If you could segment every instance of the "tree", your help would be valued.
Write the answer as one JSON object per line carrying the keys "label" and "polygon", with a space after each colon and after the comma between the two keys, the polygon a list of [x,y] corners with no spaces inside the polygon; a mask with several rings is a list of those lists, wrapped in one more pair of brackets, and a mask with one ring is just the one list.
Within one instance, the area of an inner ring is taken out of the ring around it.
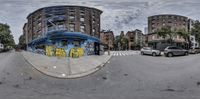
{"label": "tree", "polygon": [[0,23],[0,42],[3,43],[5,47],[12,46],[16,45],[15,44],[13,37],[12,33],[11,35],[10,27],[6,24],[4,24]]}
{"label": "tree", "polygon": [[180,30],[176,30],[177,35],[178,35],[184,38],[186,42],[187,41],[189,44],[189,49],[191,47],[191,43],[190,38],[191,33],[187,31],[184,29],[178,29]]}
{"label": "tree", "polygon": [[185,41],[189,41],[189,37],[191,33],[186,31],[185,29],[180,29],[176,31],[177,35],[179,35],[185,39]]}
{"label": "tree", "polygon": [[170,44],[172,44],[173,39],[173,35],[174,37],[176,35],[175,31],[172,30],[171,26],[164,26],[160,28],[161,29],[156,30],[155,34],[156,32],[158,35],[159,36],[163,38],[164,38],[165,41],[166,37],[169,37]]}
{"label": "tree", "polygon": [[18,47],[22,49],[26,49],[25,36],[26,35],[21,35],[19,38],[19,40]]}
{"label": "tree", "polygon": [[115,43],[115,44],[117,47],[118,48],[120,49],[118,50],[124,50],[128,49],[128,39],[124,36],[119,35],[121,36],[116,36]]}

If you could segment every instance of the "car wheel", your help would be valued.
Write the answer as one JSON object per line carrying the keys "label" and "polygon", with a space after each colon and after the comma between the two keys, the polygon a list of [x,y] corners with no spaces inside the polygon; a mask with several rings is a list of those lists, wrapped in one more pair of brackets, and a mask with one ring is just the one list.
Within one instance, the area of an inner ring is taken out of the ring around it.
{"label": "car wheel", "polygon": [[172,53],[168,53],[167,56],[169,57],[173,57],[173,54]]}
{"label": "car wheel", "polygon": [[[188,54],[188,52],[185,52],[186,57]],[[196,52],[195,51],[195,53],[196,53]]]}
{"label": "car wheel", "polygon": [[195,53],[196,54],[198,54],[197,50]]}
{"label": "car wheel", "polygon": [[153,51],[152,56],[154,56],[155,58],[156,54],[155,51],[154,53]]}
{"label": "car wheel", "polygon": [[144,55],[144,52],[141,52],[141,55]]}

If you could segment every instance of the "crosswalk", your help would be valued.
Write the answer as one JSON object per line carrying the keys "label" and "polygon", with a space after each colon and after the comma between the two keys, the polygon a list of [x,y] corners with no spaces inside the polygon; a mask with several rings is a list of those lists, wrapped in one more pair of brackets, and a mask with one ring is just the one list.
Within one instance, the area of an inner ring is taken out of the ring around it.
{"label": "crosswalk", "polygon": [[112,56],[129,56],[133,55],[138,54],[141,52],[139,51],[113,51],[111,52]]}

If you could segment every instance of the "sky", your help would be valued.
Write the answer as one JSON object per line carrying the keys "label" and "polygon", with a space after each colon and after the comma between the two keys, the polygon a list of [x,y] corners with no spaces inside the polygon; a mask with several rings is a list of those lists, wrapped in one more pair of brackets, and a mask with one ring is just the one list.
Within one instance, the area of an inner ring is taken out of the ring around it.
{"label": "sky", "polygon": [[0,23],[5,23],[9,25],[13,35],[14,35],[14,39],[16,44],[18,43],[18,39],[21,34],[22,36],[23,30],[23,26],[27,21],[26,17],[29,14],[40,8],[49,6],[62,5],[76,5],[92,7],[102,10],[103,12],[101,16],[101,29],[114,31],[115,36],[116,35],[120,34],[120,31],[126,31],[124,32],[131,31],[137,29],[141,29],[144,33],[144,28],[147,27],[147,17],[149,16],[161,14],[175,14],[189,17],[190,18],[196,20],[200,20],[200,0],[0,0]]}

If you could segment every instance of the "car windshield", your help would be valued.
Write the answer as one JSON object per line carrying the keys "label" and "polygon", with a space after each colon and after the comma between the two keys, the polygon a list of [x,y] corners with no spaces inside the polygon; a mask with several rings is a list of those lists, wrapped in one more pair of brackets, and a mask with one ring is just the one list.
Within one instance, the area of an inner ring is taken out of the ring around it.
{"label": "car windshield", "polygon": [[153,48],[147,47],[142,48],[145,50],[151,50]]}

